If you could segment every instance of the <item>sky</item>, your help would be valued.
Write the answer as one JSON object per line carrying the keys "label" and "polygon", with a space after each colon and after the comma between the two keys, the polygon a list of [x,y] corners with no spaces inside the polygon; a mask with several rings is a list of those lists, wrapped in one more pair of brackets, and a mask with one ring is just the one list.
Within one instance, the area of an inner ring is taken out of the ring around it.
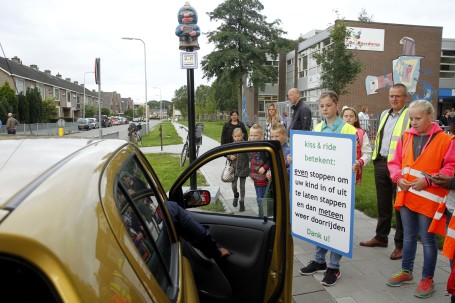
{"label": "sky", "polygon": [[[145,66],[147,71],[147,100],[172,100],[175,90],[187,84],[187,71],[180,68],[180,58],[179,41],[174,31],[178,24],[177,13],[186,1],[118,0],[42,0],[38,1],[14,0],[0,3],[0,42],[5,54],[0,53],[1,57],[19,57],[24,65],[36,64],[41,71],[50,70],[53,75],[59,73],[64,77],[84,84],[84,75],[86,88],[98,90],[93,74],[84,73],[94,71],[95,58],[101,58],[101,90],[108,92],[115,91],[123,97],[131,97],[137,105],[145,102]],[[333,24],[337,9],[339,16],[349,20],[356,20],[363,7],[375,22],[435,26],[443,27],[443,38],[455,38],[455,19],[453,15],[455,4],[454,0],[414,1],[404,1],[388,0],[379,1],[333,0],[303,1],[291,0],[260,0],[265,9],[261,12],[271,22],[277,19],[281,20],[280,27],[287,32],[285,38],[294,39],[314,29],[324,29]],[[199,64],[203,57],[213,50],[214,46],[208,42],[204,33],[215,30],[218,24],[210,20],[207,13],[213,11],[223,0],[193,0],[189,3],[198,11],[198,24],[202,33],[199,39],[200,49],[197,53]],[[200,64],[194,73],[195,87],[202,84],[210,85],[211,81],[205,78]],[[146,52],[144,60],[144,44],[140,41],[121,40],[122,37],[132,37],[144,40]]]}

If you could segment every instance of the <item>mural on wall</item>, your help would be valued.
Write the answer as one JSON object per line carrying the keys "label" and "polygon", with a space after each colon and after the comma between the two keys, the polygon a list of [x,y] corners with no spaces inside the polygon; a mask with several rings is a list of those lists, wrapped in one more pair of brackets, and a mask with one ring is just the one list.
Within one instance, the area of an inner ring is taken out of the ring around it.
{"label": "mural on wall", "polygon": [[[420,68],[420,62],[424,57],[415,55],[416,50],[415,45],[415,41],[409,37],[404,37],[399,41],[403,46],[403,55],[392,61],[392,73],[386,74],[385,70],[383,76],[374,76],[368,75],[365,79],[365,86],[367,95],[377,94],[379,89],[389,87],[395,83],[401,83],[405,85],[413,100],[420,99],[431,101],[435,90],[431,84],[423,80],[419,80],[420,74],[424,74],[429,72],[423,72]],[[416,94],[416,90],[419,83],[423,88],[424,93],[422,95]]]}

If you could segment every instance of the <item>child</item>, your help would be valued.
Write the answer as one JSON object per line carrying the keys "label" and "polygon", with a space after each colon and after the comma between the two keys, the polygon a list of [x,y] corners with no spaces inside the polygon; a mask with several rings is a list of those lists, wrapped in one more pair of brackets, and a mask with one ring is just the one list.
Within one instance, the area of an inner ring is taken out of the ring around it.
{"label": "child", "polygon": [[[321,95],[319,99],[319,108],[320,112],[323,117],[323,121],[314,127],[314,131],[318,132],[350,134],[356,134],[356,129],[351,125],[343,121],[338,115],[338,110],[339,104],[338,95],[334,92],[329,91]],[[325,259],[328,250],[317,245],[315,249],[316,252],[314,260],[310,262],[307,266],[300,269],[300,273],[303,275],[311,275],[317,272],[325,272],[324,277],[320,284],[327,286],[335,285],[337,281],[341,276],[339,268],[340,266],[340,261],[342,256],[332,251],[330,253],[330,262],[328,268]]]}
{"label": "child", "polygon": [[[289,177],[289,168],[291,161],[290,153],[290,149],[288,144],[286,141],[287,137],[286,132],[284,125],[279,123],[276,123],[271,126],[270,132],[271,136],[271,140],[276,140],[280,142],[282,147],[284,157],[286,165],[288,175]],[[267,177],[270,181],[271,177],[271,174],[270,169],[267,173]]]}
{"label": "child", "polygon": [[[238,203],[240,203],[239,212],[245,212],[244,202],[245,192],[245,187],[246,177],[249,176],[249,159],[247,153],[239,153],[235,155],[228,155],[227,158],[233,162],[232,164],[234,168],[234,180],[232,183],[232,188],[234,195],[233,206],[237,207]],[[243,141],[243,132],[241,128],[235,128],[232,133],[233,138],[234,142],[239,142]],[[237,189],[237,182],[240,178],[240,202],[239,199],[239,193]]]}
{"label": "child", "polygon": [[[258,210],[258,216],[261,217],[264,215],[263,212],[262,197],[263,198],[268,184],[268,180],[266,177],[266,173],[269,168],[269,164],[267,160],[267,155],[262,152],[252,152],[250,155],[250,159],[251,163],[250,168],[250,176],[254,183],[257,198]],[[256,141],[263,140],[264,136],[262,127],[258,124],[253,124],[250,130],[249,141]]]}
{"label": "child", "polygon": [[425,100],[415,100],[409,106],[409,116],[411,123],[411,128],[404,133],[398,140],[393,158],[388,163],[391,180],[398,185],[398,189],[394,206],[399,211],[402,220],[404,236],[401,271],[389,278],[387,282],[388,286],[400,286],[405,283],[413,283],[413,272],[418,238],[419,236],[423,247],[423,257],[422,278],[414,293],[417,298],[429,298],[434,291],[434,284],[433,279],[437,258],[436,235],[429,229],[433,218],[438,210],[439,202],[442,202],[448,191],[443,188],[432,184],[431,176],[425,178],[424,173],[431,175],[439,174],[453,177],[455,164],[455,146],[450,135],[445,133],[436,123],[432,122],[434,118],[434,109],[431,103]]}
{"label": "child", "polygon": [[363,167],[369,163],[371,159],[372,154],[372,150],[370,142],[367,134],[365,130],[360,127],[359,118],[356,111],[352,108],[344,106],[342,110],[342,117],[344,121],[356,128],[357,143],[356,158],[356,162],[353,167],[356,174],[356,183],[361,183],[362,177],[362,171]]}

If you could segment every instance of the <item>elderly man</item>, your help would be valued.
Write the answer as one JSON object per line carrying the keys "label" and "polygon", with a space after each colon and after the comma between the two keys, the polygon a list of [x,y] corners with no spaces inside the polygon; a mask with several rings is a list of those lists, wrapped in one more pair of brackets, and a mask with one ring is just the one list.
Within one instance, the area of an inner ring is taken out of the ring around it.
{"label": "elderly man", "polygon": [[288,137],[290,137],[290,129],[299,130],[311,130],[312,126],[311,111],[309,107],[308,107],[300,96],[300,91],[296,88],[291,88],[288,92],[288,99],[292,105],[293,113],[291,122],[289,123],[288,132]]}
{"label": "elderly man", "polygon": [[6,123],[7,133],[10,134],[16,134],[16,128],[19,123],[18,122],[13,116],[12,113],[8,113],[8,118]]}
{"label": "elderly man", "polygon": [[[406,87],[402,84],[394,84],[389,91],[389,101],[392,108],[382,112],[379,122],[378,134],[375,141],[375,147],[372,158],[374,166],[374,170],[378,211],[378,219],[375,237],[369,241],[360,242],[360,246],[373,247],[388,247],[388,238],[391,228],[394,201],[396,190],[396,185],[391,181],[387,163],[393,157],[398,140],[410,126],[409,120],[408,109],[404,104],[408,96]],[[395,243],[395,249],[391,254],[390,259],[397,260],[402,258],[403,236],[403,229],[400,214],[397,210],[396,215],[397,226],[394,239]]]}

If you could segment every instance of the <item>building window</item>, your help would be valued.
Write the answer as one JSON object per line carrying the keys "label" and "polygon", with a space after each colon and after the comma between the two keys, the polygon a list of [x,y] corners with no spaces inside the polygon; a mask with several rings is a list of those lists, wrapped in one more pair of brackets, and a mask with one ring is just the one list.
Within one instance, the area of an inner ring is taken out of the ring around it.
{"label": "building window", "polygon": [[58,88],[54,88],[54,96],[53,94],[55,101],[60,101],[60,90]]}
{"label": "building window", "polygon": [[66,91],[66,100],[69,104],[71,101],[71,92],[70,91]]}
{"label": "building window", "polygon": [[36,88],[37,88],[40,94],[42,99],[44,100],[45,98],[45,89],[43,84],[36,84]]}
{"label": "building window", "polygon": [[25,85],[24,80],[20,79],[16,79],[15,82],[16,84],[17,94],[24,93],[24,89]]}

